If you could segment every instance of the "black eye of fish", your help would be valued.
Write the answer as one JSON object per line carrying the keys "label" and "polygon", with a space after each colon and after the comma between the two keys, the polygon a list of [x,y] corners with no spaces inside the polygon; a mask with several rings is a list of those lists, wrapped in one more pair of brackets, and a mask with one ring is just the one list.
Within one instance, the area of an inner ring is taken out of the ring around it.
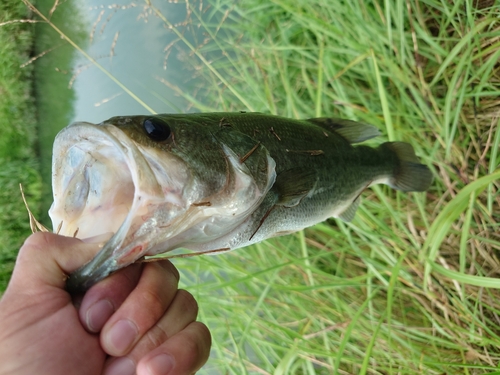
{"label": "black eye of fish", "polygon": [[169,125],[164,121],[160,119],[156,118],[149,118],[143,121],[143,126],[145,131],[149,138],[154,141],[159,142],[165,141],[171,136],[171,131]]}

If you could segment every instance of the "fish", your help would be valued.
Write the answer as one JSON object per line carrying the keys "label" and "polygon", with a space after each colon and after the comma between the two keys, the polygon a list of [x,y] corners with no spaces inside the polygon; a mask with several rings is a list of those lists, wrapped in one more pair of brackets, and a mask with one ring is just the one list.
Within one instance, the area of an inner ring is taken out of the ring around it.
{"label": "fish", "polygon": [[142,259],[181,248],[200,253],[220,253],[243,247],[274,237],[296,232],[332,217],[347,221],[353,219],[363,191],[374,184],[383,184],[404,192],[425,192],[434,178],[429,168],[420,162],[410,144],[403,142],[385,142],[376,147],[358,144],[380,135],[378,128],[365,123],[330,117],[299,120],[254,112],[206,113],[117,116],[97,124],[76,122],[63,129],[55,138],[53,149],[52,177],[53,203],[49,211],[53,226],[61,234],[99,243],[103,246],[92,260],[68,276],[67,289],[73,293],[80,293],[116,271]]}

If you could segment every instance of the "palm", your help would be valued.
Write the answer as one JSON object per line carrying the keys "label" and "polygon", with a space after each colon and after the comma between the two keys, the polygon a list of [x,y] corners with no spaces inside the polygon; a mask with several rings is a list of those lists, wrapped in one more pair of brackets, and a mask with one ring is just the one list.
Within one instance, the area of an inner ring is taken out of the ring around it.
{"label": "palm", "polygon": [[[6,326],[9,332],[4,332],[10,339],[10,348],[15,351],[30,351],[32,373],[69,374],[101,374],[106,356],[100,345],[98,335],[87,332],[79,321],[78,312],[67,293],[63,290],[48,287],[38,291],[35,295],[28,296],[18,295],[14,296],[7,294],[2,302],[16,305],[17,315],[4,318],[11,320]],[[24,324],[21,328],[18,324],[21,320]],[[27,342],[32,344],[26,346]]]}

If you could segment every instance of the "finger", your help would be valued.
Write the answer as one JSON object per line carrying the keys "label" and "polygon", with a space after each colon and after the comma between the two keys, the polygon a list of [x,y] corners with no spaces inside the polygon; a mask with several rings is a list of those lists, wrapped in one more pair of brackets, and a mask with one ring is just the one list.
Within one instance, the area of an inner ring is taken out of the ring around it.
{"label": "finger", "polygon": [[193,374],[205,364],[209,356],[211,344],[211,336],[207,327],[203,324],[199,322],[194,322],[178,333],[140,360],[137,367],[137,375],[186,375]]}
{"label": "finger", "polygon": [[125,373],[132,373],[140,359],[150,352],[160,346],[171,337],[179,332],[195,320],[198,312],[198,306],[196,301],[190,293],[184,290],[178,290],[174,298],[167,311],[154,327],[151,328],[138,342],[127,356],[118,358],[111,358],[107,364],[105,374],[109,375]]}
{"label": "finger", "polygon": [[101,343],[102,347],[109,355],[116,356],[122,356],[128,353],[138,340],[157,322],[167,309],[176,294],[178,281],[178,272],[170,262],[166,261],[164,262],[148,263],[144,267],[141,277],[137,286],[113,315],[105,324],[101,333]]}
{"label": "finger", "polygon": [[178,290],[173,301],[164,315],[139,341],[127,356],[137,364],[141,358],[164,343],[191,323],[195,321],[198,313],[198,304],[192,295],[188,292],[184,290]]}
{"label": "finger", "polygon": [[92,287],[84,296],[79,309],[79,315],[82,325],[90,332],[99,332],[103,327],[106,322],[122,304],[131,292],[138,284],[142,270],[142,265],[138,264],[133,264],[104,279]]}
{"label": "finger", "polygon": [[36,291],[40,285],[48,285],[60,288],[64,288],[67,275],[89,261],[99,251],[99,245],[84,243],[78,239],[69,237],[60,236],[52,233],[44,232],[39,232],[28,237],[20,250],[16,261],[16,265],[11,280],[11,285],[14,289],[23,290],[27,289]]}

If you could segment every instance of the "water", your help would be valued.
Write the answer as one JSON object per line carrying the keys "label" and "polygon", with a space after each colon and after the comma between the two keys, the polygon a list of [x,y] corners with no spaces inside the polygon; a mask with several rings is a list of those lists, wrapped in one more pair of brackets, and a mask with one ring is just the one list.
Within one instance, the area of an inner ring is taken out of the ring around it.
{"label": "water", "polygon": [[[180,44],[175,44],[176,36],[147,5],[120,0],[115,1],[95,0],[76,1],[70,0],[62,2],[53,10],[54,0],[39,0],[36,6],[47,16],[52,9],[50,21],[123,85],[143,101],[144,105],[130,95],[86,57],[67,42],[48,24],[38,24],[36,40],[36,54],[44,54],[35,61],[35,88],[38,110],[41,167],[44,185],[44,195],[43,212],[46,213],[52,200],[50,185],[52,143],[58,131],[73,121],[99,122],[116,115],[129,115],[155,112],[160,113],[185,111],[188,104],[161,81],[165,80],[183,90],[189,90],[194,83],[191,79],[192,73],[183,68],[185,64],[177,58],[182,51]],[[170,3],[166,1],[157,1],[152,4],[173,24],[183,23],[187,15],[185,4]],[[180,30],[189,38],[191,34],[189,28],[180,26]],[[47,214],[41,220],[49,225]]]}
{"label": "water", "polygon": [[[146,6],[124,6],[120,8],[115,5],[111,8],[107,5],[92,5],[102,1],[87,1],[89,20],[93,20],[91,32],[92,42],[87,50],[90,56],[94,56],[101,65],[150,107],[155,112],[177,112],[187,105],[181,98],[177,97],[159,79],[165,79],[173,84],[183,86],[183,64],[171,54],[167,61],[164,49],[175,40],[175,35],[166,28],[162,20],[149,12]],[[82,56],[76,60],[76,68],[82,70],[75,79],[74,88],[77,95],[74,118],[82,121],[98,122],[115,115],[148,113],[150,111],[128,94],[95,66]],[[169,17],[169,22],[180,23],[186,18],[185,4],[173,4],[163,1],[158,3],[159,10]]]}

